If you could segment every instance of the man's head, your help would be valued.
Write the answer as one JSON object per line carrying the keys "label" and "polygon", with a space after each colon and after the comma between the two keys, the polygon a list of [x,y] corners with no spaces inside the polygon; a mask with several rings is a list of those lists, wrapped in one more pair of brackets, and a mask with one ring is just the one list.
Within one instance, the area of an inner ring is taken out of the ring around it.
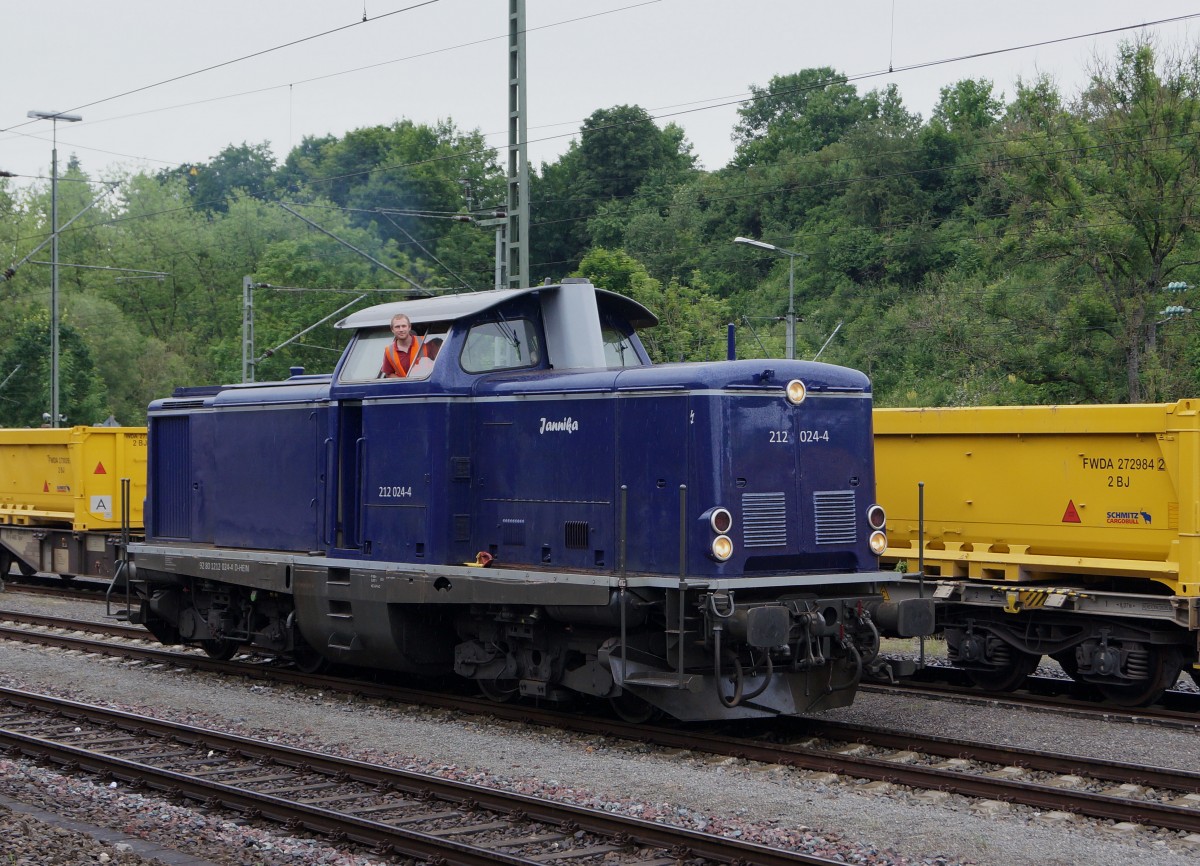
{"label": "man's head", "polygon": [[409,337],[411,330],[411,321],[407,315],[401,313],[392,317],[391,324],[391,330],[395,338],[402,341]]}

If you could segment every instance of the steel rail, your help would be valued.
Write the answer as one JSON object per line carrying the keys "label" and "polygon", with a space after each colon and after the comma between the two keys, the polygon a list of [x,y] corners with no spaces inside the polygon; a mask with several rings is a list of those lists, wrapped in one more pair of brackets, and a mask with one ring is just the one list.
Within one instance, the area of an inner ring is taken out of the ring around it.
{"label": "steel rail", "polygon": [[[507,814],[519,814],[530,820],[634,842],[647,847],[690,851],[690,855],[724,863],[744,862],[772,866],[795,864],[832,864],[831,860],[592,809],[355,760],[203,728],[151,718],[59,698],[0,688],[0,700],[10,705],[105,724],[128,731],[145,732],[204,749],[233,752],[245,757],[254,757],[417,796],[429,796],[464,806],[468,804]],[[43,753],[62,763],[75,763],[99,773],[111,771],[131,782],[146,774],[148,784],[171,793],[176,789],[195,800],[213,798],[241,811],[257,808],[265,816],[299,817],[310,829],[333,833],[342,832],[366,844],[404,844],[411,834],[397,828],[360,819],[349,821],[339,813],[275,798],[256,803],[254,795],[223,784],[7,730],[0,725],[0,740],[34,758]],[[464,860],[460,862],[530,862],[504,855],[505,859]],[[413,851],[410,856],[428,856],[431,851]],[[477,850],[459,843],[451,849]]]}
{"label": "steel rail", "polygon": [[[647,742],[660,746],[732,756],[736,758],[898,784],[1081,814],[1096,818],[1138,822],[1189,832],[1200,832],[1200,809],[1055,787],[1032,782],[967,774],[961,770],[903,764],[889,760],[711,734],[701,730],[638,725],[542,710],[518,704],[505,705],[482,700],[412,690],[366,682],[311,675],[278,668],[217,661],[198,654],[183,654],[145,647],[117,646],[60,635],[30,634],[0,626],[0,638],[13,631],[17,640],[39,640],[88,652],[128,655],[180,666],[348,692],[361,696],[418,703],[449,709],[487,714],[514,721],[564,728],[579,732]],[[1197,773],[998,747],[973,742],[898,733],[885,740],[882,733],[867,737],[867,729],[806,718],[802,723],[826,736],[852,743],[869,741],[883,748],[912,749],[950,757],[964,757],[978,762],[1023,766],[1055,773],[1051,758],[1070,773],[1191,793],[1200,790]]]}
{"label": "steel rail", "polygon": [[1167,690],[1157,706],[1127,708],[1110,705],[1094,700],[1070,696],[1069,692],[1074,683],[1040,677],[1029,679],[1021,692],[989,693],[970,685],[919,679],[907,679],[895,684],[861,683],[860,693],[901,694],[990,705],[1008,705],[1036,711],[1043,710],[1060,714],[1069,712],[1079,717],[1107,720],[1124,720],[1138,724],[1159,724],[1200,730],[1200,693],[1180,690]]}

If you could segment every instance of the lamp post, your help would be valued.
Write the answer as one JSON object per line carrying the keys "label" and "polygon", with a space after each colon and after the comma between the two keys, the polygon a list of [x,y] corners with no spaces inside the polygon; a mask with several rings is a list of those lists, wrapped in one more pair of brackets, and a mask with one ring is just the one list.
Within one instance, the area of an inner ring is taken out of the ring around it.
{"label": "lamp post", "polygon": [[795,359],[795,322],[794,299],[794,261],[797,256],[808,258],[808,253],[792,251],[758,240],[739,236],[734,239],[733,243],[740,243],[772,251],[789,257],[789,299],[786,317],[786,358]]}
{"label": "lamp post", "polygon": [[51,214],[52,239],[51,262],[51,300],[50,304],[51,316],[51,426],[55,428],[60,426],[59,395],[59,366],[58,249],[57,194],[57,161],[56,130],[58,121],[77,122],[83,120],[80,115],[60,112],[28,111],[27,117],[37,119],[48,119],[52,121],[52,191]]}

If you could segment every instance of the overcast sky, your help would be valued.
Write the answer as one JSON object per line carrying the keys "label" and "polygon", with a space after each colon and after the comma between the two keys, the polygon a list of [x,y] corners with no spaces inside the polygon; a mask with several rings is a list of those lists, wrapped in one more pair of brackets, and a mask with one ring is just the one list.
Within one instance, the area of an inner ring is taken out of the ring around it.
{"label": "overcast sky", "polygon": [[[185,4],[162,0],[2,0],[4,42],[0,55],[0,169],[18,174],[18,185],[50,173],[51,123],[26,119],[28,110],[77,112],[84,121],[57,124],[60,162],[74,153],[93,177],[115,170],[150,170],[208,160],[229,144],[269,142],[279,160],[306,135],[334,134],[408,118],[426,124],[450,117],[462,130],[480,129],[496,147],[507,144],[507,0],[206,0]],[[1013,0],[987,4],[962,0],[724,0],[527,0],[530,163],[555,160],[585,117],[598,108],[634,103],[684,128],[704,168],[719,168],[732,157],[736,102],[777,75],[825,65],[852,76],[883,72],[855,83],[860,93],[895,82],[909,109],[928,118],[942,87],[964,78],[986,77],[1007,96],[1018,78],[1050,73],[1068,95],[1079,90],[1095,57],[1108,57],[1133,30],[905,71],[905,67],[1200,12],[1200,3],[1171,0]],[[1200,38],[1200,17],[1151,28],[1162,46],[1181,48]]]}

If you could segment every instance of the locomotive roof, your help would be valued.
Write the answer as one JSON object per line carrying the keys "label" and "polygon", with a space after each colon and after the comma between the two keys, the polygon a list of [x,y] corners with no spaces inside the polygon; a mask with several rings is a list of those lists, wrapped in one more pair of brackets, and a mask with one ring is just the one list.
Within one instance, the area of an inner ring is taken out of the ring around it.
{"label": "locomotive roof", "polygon": [[[335,327],[342,329],[357,329],[389,325],[393,316],[400,313],[406,314],[414,325],[437,321],[455,320],[491,309],[518,297],[559,291],[562,283],[518,289],[505,289],[447,295],[388,303],[374,306],[355,312],[336,323]],[[658,324],[658,318],[644,306],[626,296],[600,289],[595,289],[598,303],[616,311],[626,317],[634,328],[652,327]],[[563,282],[587,282],[566,280]]]}

